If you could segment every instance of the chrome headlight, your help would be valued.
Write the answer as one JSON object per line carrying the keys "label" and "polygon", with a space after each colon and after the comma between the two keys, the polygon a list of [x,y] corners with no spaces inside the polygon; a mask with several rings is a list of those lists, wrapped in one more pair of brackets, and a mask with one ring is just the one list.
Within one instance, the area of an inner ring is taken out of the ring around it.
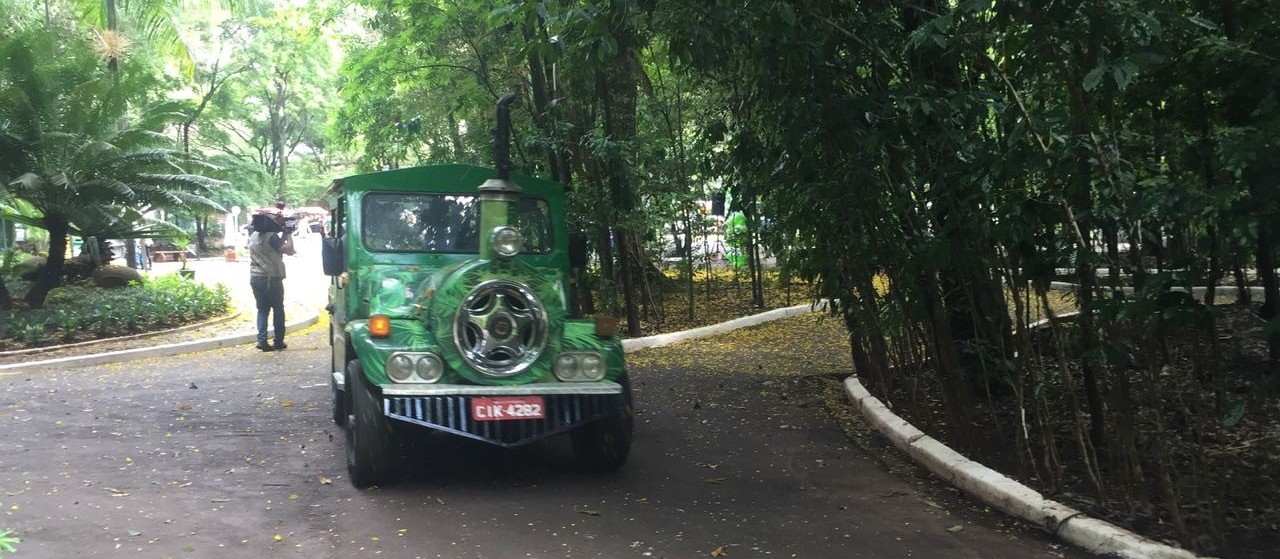
{"label": "chrome headlight", "polygon": [[563,381],[573,381],[577,380],[577,360],[574,355],[565,353],[559,356],[556,360],[553,366],[553,372],[556,377]]}
{"label": "chrome headlight", "polygon": [[406,381],[414,373],[414,362],[413,358],[405,354],[395,354],[388,359],[386,370],[388,375],[393,381],[400,382]]}
{"label": "chrome headlight", "polygon": [[496,227],[491,234],[490,239],[491,246],[495,253],[503,257],[511,257],[519,253],[523,245],[523,238],[519,231],[513,227],[508,226]]}
{"label": "chrome headlight", "polygon": [[566,352],[558,356],[553,365],[553,373],[559,380],[567,382],[595,382],[604,378],[607,368],[601,354],[594,352]]}
{"label": "chrome headlight", "polygon": [[442,377],[444,370],[443,364],[440,358],[433,354],[425,354],[418,359],[415,365],[415,374],[424,382],[432,383],[438,381]]}
{"label": "chrome headlight", "polygon": [[430,353],[399,352],[392,355],[387,362],[387,374],[394,382],[418,382],[433,383],[439,381],[443,375],[444,369],[443,363],[437,355]]}

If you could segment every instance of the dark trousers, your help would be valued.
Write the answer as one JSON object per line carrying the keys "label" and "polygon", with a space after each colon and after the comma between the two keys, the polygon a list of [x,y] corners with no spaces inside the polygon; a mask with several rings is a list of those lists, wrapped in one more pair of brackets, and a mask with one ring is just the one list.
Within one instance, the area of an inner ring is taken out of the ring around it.
{"label": "dark trousers", "polygon": [[274,330],[274,340],[277,345],[283,343],[285,332],[285,319],[283,302],[284,298],[283,277],[250,276],[250,283],[256,302],[257,312],[256,327],[258,344],[267,344],[267,321],[268,313],[272,313],[272,326]]}

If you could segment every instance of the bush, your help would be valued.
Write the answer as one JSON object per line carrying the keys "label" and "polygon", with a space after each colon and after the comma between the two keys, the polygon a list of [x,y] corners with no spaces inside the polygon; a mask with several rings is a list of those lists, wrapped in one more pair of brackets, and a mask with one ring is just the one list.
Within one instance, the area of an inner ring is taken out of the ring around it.
{"label": "bush", "polygon": [[60,287],[51,292],[43,309],[0,311],[0,349],[13,349],[150,331],[172,327],[225,314],[229,310],[230,296],[224,285],[211,289],[201,284],[183,279],[175,274],[155,277],[142,286],[136,283],[124,288],[106,289],[82,285]]}

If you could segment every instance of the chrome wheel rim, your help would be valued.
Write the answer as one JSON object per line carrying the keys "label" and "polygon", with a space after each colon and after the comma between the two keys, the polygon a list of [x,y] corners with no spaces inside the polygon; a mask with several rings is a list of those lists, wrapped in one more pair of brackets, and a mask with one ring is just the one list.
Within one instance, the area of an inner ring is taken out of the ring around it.
{"label": "chrome wheel rim", "polygon": [[506,280],[489,280],[475,287],[462,302],[457,312],[454,323],[454,342],[464,360],[478,372],[492,377],[503,378],[517,375],[532,365],[542,353],[547,343],[547,317],[542,304],[527,286],[517,282]]}

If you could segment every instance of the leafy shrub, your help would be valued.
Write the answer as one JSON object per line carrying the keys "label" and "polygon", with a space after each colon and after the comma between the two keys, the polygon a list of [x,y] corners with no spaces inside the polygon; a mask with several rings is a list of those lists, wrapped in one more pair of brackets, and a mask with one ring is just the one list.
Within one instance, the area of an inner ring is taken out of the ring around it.
{"label": "leafy shrub", "polygon": [[142,332],[176,326],[225,314],[229,310],[230,296],[225,286],[220,285],[213,289],[175,275],[154,277],[144,285],[133,284],[121,289],[105,289],[83,285],[74,285],[57,288],[49,296],[43,309],[0,311],[0,348],[10,349],[48,344],[55,339],[65,342],[86,338],[99,338],[128,333]]}

